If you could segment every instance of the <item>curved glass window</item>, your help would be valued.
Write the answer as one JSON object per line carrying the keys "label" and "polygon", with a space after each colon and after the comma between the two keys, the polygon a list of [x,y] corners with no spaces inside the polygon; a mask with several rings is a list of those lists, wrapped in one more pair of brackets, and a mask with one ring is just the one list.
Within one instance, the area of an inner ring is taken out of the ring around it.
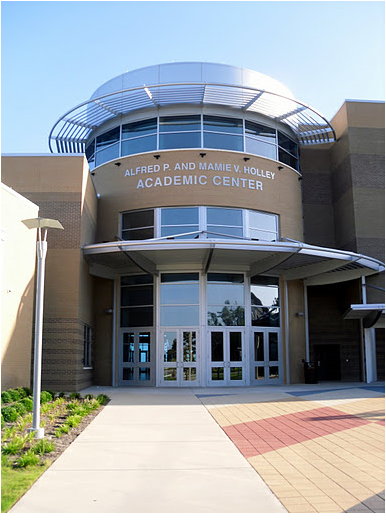
{"label": "curved glass window", "polygon": [[121,304],[120,327],[128,327],[153,326],[153,277],[150,275],[135,275],[133,276],[123,276],[121,279]]}
{"label": "curved glass window", "polygon": [[207,275],[208,323],[209,326],[245,326],[245,321],[244,283],[244,275],[234,274],[210,273]]}
{"label": "curved glass window", "polygon": [[222,239],[242,238],[266,241],[276,241],[278,237],[278,215],[257,211],[233,208],[191,206],[185,207],[159,208],[121,213],[121,237],[125,240],[144,240],[155,237],[164,237],[180,239],[211,238]]}
{"label": "curved glass window", "polygon": [[161,274],[161,297],[160,318],[161,326],[194,326],[199,325],[199,277],[198,273],[181,273],[179,274]]}
{"label": "curved glass window", "polygon": [[276,327],[280,327],[280,314],[279,291],[279,281],[277,277],[262,276],[258,275],[251,278],[251,322],[252,326]]}
{"label": "curved glass window", "polygon": [[284,133],[268,126],[255,122],[238,118],[209,115],[199,115],[160,116],[123,124],[104,133],[88,143],[86,150],[86,156],[91,169],[118,157],[159,150],[174,149],[204,148],[239,151],[270,158],[284,163],[297,170],[299,169],[299,149],[298,144]]}

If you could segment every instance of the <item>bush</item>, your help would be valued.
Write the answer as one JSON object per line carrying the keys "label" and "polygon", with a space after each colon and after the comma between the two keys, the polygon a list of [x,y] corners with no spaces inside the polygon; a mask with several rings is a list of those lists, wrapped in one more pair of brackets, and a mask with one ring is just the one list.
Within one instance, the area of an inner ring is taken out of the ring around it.
{"label": "bush", "polygon": [[14,408],[13,406],[8,406],[3,408],[2,407],[1,413],[6,423],[7,422],[12,422],[16,421],[18,417],[18,413]]}
{"label": "bush", "polygon": [[98,402],[103,405],[107,402],[109,401],[109,397],[107,395],[103,394],[99,394],[96,399],[97,399]]}
{"label": "bush", "polygon": [[25,390],[26,396],[27,397],[29,397],[33,395],[33,393],[31,389],[27,387],[23,387],[24,392]]}
{"label": "bush", "polygon": [[19,416],[23,416],[26,412],[27,411],[25,405],[20,402],[18,402],[12,405],[12,406],[16,411]]}
{"label": "bush", "polygon": [[80,393],[76,392],[72,392],[74,393],[71,393],[69,397],[71,398],[69,399],[80,399],[81,397]]}
{"label": "bush", "polygon": [[27,396],[20,401],[25,407],[27,412],[29,412],[33,411],[33,400]]}
{"label": "bush", "polygon": [[22,450],[25,444],[25,439],[21,437],[14,437],[9,443],[2,446],[1,451],[4,454],[8,455],[12,455],[17,453]]}
{"label": "bush", "polygon": [[42,455],[43,454],[52,452],[55,448],[55,444],[53,442],[49,441],[46,439],[41,439],[30,449],[33,453]]}
{"label": "bush", "polygon": [[56,395],[56,393],[54,391],[50,390],[46,390],[46,392],[48,392],[51,396],[51,400],[54,400]]}
{"label": "bush", "polygon": [[16,390],[18,392],[21,399],[27,397],[27,394],[24,388],[22,387],[17,387]]}
{"label": "bush", "polygon": [[40,400],[41,404],[43,404],[47,402],[52,400],[52,396],[50,392],[46,391],[42,391],[40,396]]}
{"label": "bush", "polygon": [[5,421],[3,415],[1,415],[1,429],[3,429],[5,425]]}
{"label": "bush", "polygon": [[37,465],[40,461],[40,457],[31,450],[27,451],[27,452],[20,456],[16,463],[17,467],[21,468],[33,465]]}
{"label": "bush", "polygon": [[12,402],[12,401],[11,397],[7,391],[3,391],[2,393],[1,391],[1,402],[4,403],[8,403]]}
{"label": "bush", "polygon": [[66,419],[65,424],[72,428],[78,426],[80,423],[82,419],[82,416],[78,415],[71,415]]}
{"label": "bush", "polygon": [[20,396],[19,392],[15,389],[9,389],[8,392],[9,396],[10,395],[12,402],[19,401],[21,396]]}
{"label": "bush", "polygon": [[90,400],[94,399],[94,398],[93,394],[87,394],[83,397],[87,400]]}
{"label": "bush", "polygon": [[58,397],[61,398],[65,397],[66,393],[65,395],[65,392],[61,391],[60,393],[59,391]]}

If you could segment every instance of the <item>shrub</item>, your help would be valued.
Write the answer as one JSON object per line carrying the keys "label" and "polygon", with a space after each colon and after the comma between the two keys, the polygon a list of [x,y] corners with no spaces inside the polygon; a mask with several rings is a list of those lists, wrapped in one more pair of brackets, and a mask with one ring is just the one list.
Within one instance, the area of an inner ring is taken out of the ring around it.
{"label": "shrub", "polygon": [[99,394],[97,397],[98,402],[103,405],[107,402],[109,401],[109,397],[107,395],[103,394]]}
{"label": "shrub", "polygon": [[22,387],[17,387],[16,390],[18,392],[21,399],[27,397],[27,394],[24,388]]}
{"label": "shrub", "polygon": [[55,444],[53,442],[49,441],[46,439],[40,439],[31,449],[32,453],[43,455],[43,454],[52,452],[55,448]]}
{"label": "shrub", "polygon": [[25,453],[19,457],[19,458],[16,462],[17,467],[21,468],[33,465],[35,465],[39,464],[40,460],[39,454],[35,454],[32,450],[30,450]]}
{"label": "shrub", "polygon": [[74,393],[71,393],[69,397],[71,398],[69,399],[80,399],[81,397],[80,393],[76,392],[72,392]]}
{"label": "shrub", "polygon": [[32,396],[33,393],[31,389],[27,387],[23,387],[24,392],[25,390],[26,396],[27,397]]}
{"label": "shrub", "polygon": [[65,392],[61,391],[60,393],[59,391],[58,397],[61,398],[65,397],[66,393],[65,395]]}
{"label": "shrub", "polygon": [[1,391],[1,399],[2,403],[10,403],[12,401],[11,397],[7,391],[3,391],[2,393]]}
{"label": "shrub", "polygon": [[78,426],[82,419],[82,416],[78,415],[71,415],[66,419],[65,424],[72,428]]}
{"label": "shrub", "polygon": [[54,391],[50,390],[46,390],[46,392],[48,392],[51,396],[51,400],[55,399],[56,393]]}
{"label": "shrub", "polygon": [[43,404],[47,402],[52,400],[52,394],[47,391],[42,391],[40,396],[40,400],[41,404]]}
{"label": "shrub", "polygon": [[1,415],[1,429],[3,429],[5,425],[5,421],[3,415]]}
{"label": "shrub", "polygon": [[87,400],[91,400],[94,399],[94,396],[91,394],[87,394],[83,397]]}
{"label": "shrub", "polygon": [[12,401],[19,401],[21,396],[20,396],[19,392],[15,389],[10,389],[9,388],[8,393],[10,396]]}
{"label": "shrub", "polygon": [[27,397],[26,397],[22,399],[21,402],[25,407],[27,412],[29,412],[33,411],[33,401],[31,398]]}
{"label": "shrub", "polygon": [[5,422],[12,422],[16,421],[18,417],[18,413],[14,408],[13,406],[8,406],[3,408],[2,407],[1,413],[4,418]]}
{"label": "shrub", "polygon": [[25,440],[23,437],[15,436],[10,442],[2,446],[1,451],[4,454],[9,455],[13,455],[17,453],[21,450],[22,450],[25,444]]}
{"label": "shrub", "polygon": [[11,406],[15,409],[19,416],[23,416],[26,412],[27,411],[25,405],[20,402],[18,402],[14,404]]}

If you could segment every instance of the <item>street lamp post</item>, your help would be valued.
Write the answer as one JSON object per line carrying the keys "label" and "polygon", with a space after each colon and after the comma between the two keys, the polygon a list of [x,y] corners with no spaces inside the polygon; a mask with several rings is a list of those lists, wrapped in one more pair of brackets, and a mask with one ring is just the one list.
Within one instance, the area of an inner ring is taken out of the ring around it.
{"label": "street lamp post", "polygon": [[[37,250],[37,272],[36,295],[35,326],[34,353],[34,367],[33,390],[33,421],[32,428],[28,428],[28,432],[34,432],[36,440],[44,437],[44,428],[40,428],[40,405],[41,383],[42,347],[43,317],[44,291],[45,263],[47,251],[47,231],[49,228],[56,229],[63,229],[62,225],[56,220],[39,217],[21,221],[30,229],[38,229]],[[44,237],[42,240],[42,228],[44,231]]]}

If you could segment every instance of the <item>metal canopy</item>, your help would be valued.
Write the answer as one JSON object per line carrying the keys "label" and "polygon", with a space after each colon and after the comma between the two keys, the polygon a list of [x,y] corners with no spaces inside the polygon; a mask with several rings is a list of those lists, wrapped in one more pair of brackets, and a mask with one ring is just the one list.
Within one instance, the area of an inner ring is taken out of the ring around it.
{"label": "metal canopy", "polygon": [[348,310],[345,313],[343,317],[345,319],[363,319],[363,326],[366,328],[383,328],[385,321],[385,304],[352,304]]}
{"label": "metal canopy", "polygon": [[152,239],[141,241],[123,241],[88,245],[83,247],[83,253],[90,266],[91,274],[112,278],[118,274],[142,271],[157,275],[159,270],[172,269],[199,268],[206,272],[210,269],[233,269],[246,270],[251,277],[258,273],[278,276],[282,276],[283,280],[303,279],[307,285],[321,285],[342,282],[384,271],[384,264],[378,260],[355,253],[319,247],[297,242],[268,242],[244,240],[195,239],[191,240],[171,239]]}
{"label": "metal canopy", "polygon": [[[179,104],[201,106],[225,106],[240,110],[262,114],[276,121],[287,125],[295,133],[301,145],[313,145],[333,142],[335,138],[334,130],[328,121],[315,110],[305,104],[278,93],[248,86],[206,82],[179,82],[177,83],[158,83],[122,89],[95,97],[78,105],[66,113],[56,122],[49,135],[49,145],[51,152],[68,153],[79,153],[85,151],[85,143],[92,132],[108,121],[140,109],[171,106]],[[56,143],[56,150],[52,149]]]}

